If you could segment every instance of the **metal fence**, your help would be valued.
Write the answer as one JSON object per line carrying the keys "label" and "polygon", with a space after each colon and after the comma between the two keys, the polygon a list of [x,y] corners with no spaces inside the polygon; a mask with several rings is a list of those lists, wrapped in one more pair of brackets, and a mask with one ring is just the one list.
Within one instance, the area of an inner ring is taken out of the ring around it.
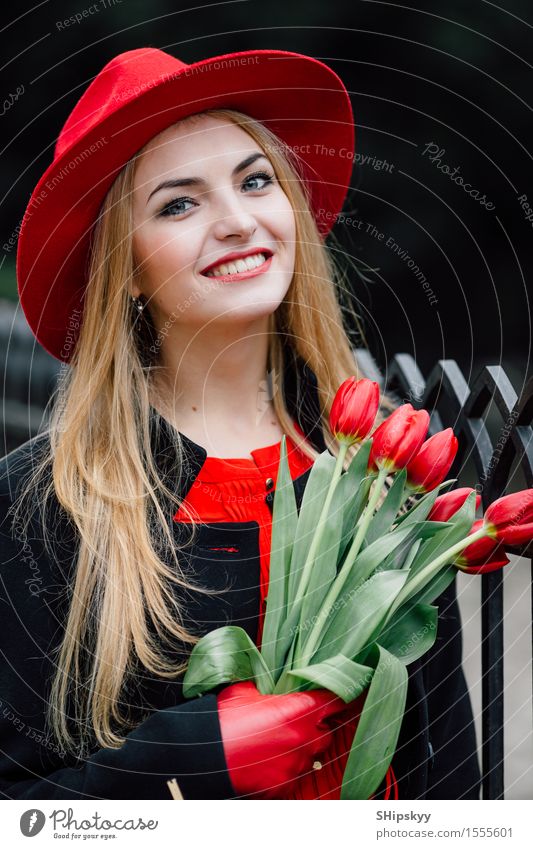
{"label": "metal fence", "polygon": [[61,364],[38,344],[32,334],[20,308],[7,301],[0,301],[0,374],[2,378],[3,393],[1,411],[2,423],[2,439],[0,450],[2,457],[10,451],[37,433],[42,422],[46,406],[55,387]]}
{"label": "metal fence", "polygon": [[[455,360],[439,360],[426,380],[409,354],[396,354],[383,376],[369,352],[358,348],[358,360],[365,374],[378,382],[382,388],[400,400],[431,411],[430,434],[447,427],[453,428],[460,441],[460,449],[450,474],[464,485],[475,485],[480,493],[484,507],[509,490],[533,486],[533,378],[529,381],[519,398],[503,368],[496,366],[485,366],[470,387]],[[0,364],[4,387],[2,411],[3,455],[37,433],[61,366],[36,343],[20,310],[16,313],[12,304],[0,303]],[[500,799],[504,798],[503,681],[503,585],[505,570],[482,575],[482,766],[484,799]],[[523,550],[509,549],[509,553],[524,555]]]}

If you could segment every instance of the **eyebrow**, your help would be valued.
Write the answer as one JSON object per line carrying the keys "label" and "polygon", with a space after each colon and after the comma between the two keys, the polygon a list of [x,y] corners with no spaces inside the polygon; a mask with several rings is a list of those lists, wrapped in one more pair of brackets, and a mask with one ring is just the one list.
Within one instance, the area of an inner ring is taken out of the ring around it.
{"label": "eyebrow", "polygon": [[[150,201],[151,197],[162,189],[197,186],[195,187],[206,185],[206,181],[200,177],[187,177],[189,178],[170,179],[159,184],[150,194],[146,203]],[[267,159],[266,155],[260,152],[255,152],[245,159],[233,169],[231,177],[236,176],[252,164],[257,160],[262,158]]]}

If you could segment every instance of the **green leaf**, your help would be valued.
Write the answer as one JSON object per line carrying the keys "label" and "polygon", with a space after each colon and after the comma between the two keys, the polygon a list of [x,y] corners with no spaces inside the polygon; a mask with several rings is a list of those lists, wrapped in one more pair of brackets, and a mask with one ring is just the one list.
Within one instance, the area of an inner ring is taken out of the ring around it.
{"label": "green leaf", "polygon": [[376,645],[376,649],[379,653],[379,658],[358,724],[345,771],[341,791],[341,799],[367,799],[376,791],[383,779],[390,764],[396,748],[403,718],[407,694],[408,674],[404,664],[380,645]]}
{"label": "green leaf", "polygon": [[280,455],[273,511],[269,583],[261,647],[261,652],[266,664],[274,673],[280,662],[278,641],[282,625],[287,615],[288,590],[293,541],[295,537],[298,515],[294,488],[287,457],[286,438],[284,434],[281,442]]}
{"label": "green leaf", "polygon": [[412,601],[409,604],[400,608],[384,631],[378,637],[379,644],[393,654],[405,664],[411,663],[426,653],[434,644],[437,634],[438,608],[427,604],[416,604],[412,607]]}
{"label": "green leaf", "polygon": [[417,521],[422,521],[428,516],[441,489],[450,484],[455,482],[456,479],[451,479],[441,483],[431,491],[422,496],[410,509],[398,517],[397,524],[404,522],[410,523]]}
{"label": "green leaf", "polygon": [[205,693],[222,684],[248,680],[253,680],[260,692],[264,694],[273,692],[274,684],[272,677],[257,647],[246,632],[238,626],[225,626],[213,630],[202,638],[194,647],[191,653],[188,666],[183,681],[183,694],[187,699]]}
{"label": "green leaf", "polygon": [[374,670],[370,667],[356,663],[342,655],[337,655],[321,663],[311,665],[302,669],[292,669],[287,675],[329,690],[348,703],[357,698],[371,682]]}
{"label": "green leaf", "polygon": [[[344,488],[340,488],[337,484],[330,506],[327,517],[322,526],[322,534],[311,572],[308,587],[302,602],[300,618],[300,632],[314,622],[330,587],[337,575],[337,564],[341,542],[341,535],[343,524],[343,511],[346,505]],[[343,480],[342,476],[339,483]]]}
{"label": "green leaf", "polygon": [[422,544],[422,541],[419,537],[412,545],[409,551],[407,556],[403,562],[401,568],[407,570],[410,568],[419,549]]}
{"label": "green leaf", "polygon": [[363,510],[367,503],[372,482],[374,478],[371,476],[362,480],[354,498],[346,501],[347,507],[344,513],[341,543],[339,550],[338,567],[338,571],[340,571],[353,541],[357,528],[357,524]]}
{"label": "green leaf", "polygon": [[314,462],[306,484],[295,533],[289,577],[288,598],[294,599],[305,561],[310,548],[321,512],[326,498],[336,465],[336,459],[326,449]]}
{"label": "green leaf", "polygon": [[399,571],[386,571],[374,575],[354,590],[348,588],[348,580],[336,604],[336,608],[327,621],[318,648],[311,658],[314,663],[329,659],[333,655],[341,654],[352,659],[368,644],[374,641],[385,619],[391,605],[407,579],[407,574]]}
{"label": "green leaf", "polygon": [[411,566],[409,581],[421,569],[439,556],[450,547],[458,542],[469,533],[475,518],[475,493],[472,492],[458,511],[445,523],[435,523],[442,525],[442,529],[435,533],[433,537],[425,542],[421,547]]}
{"label": "green leaf", "polygon": [[344,498],[345,506],[344,510],[339,562],[341,562],[352,540],[356,530],[356,525],[367,502],[371,485],[376,475],[368,472],[368,461],[372,442],[371,438],[362,443],[357,453],[353,458],[348,469],[341,477],[339,483],[340,497]]}
{"label": "green leaf", "polygon": [[388,569],[406,569],[410,567],[419,548],[423,541],[430,538],[442,530],[443,523],[424,521],[410,524],[405,523],[400,527],[403,529],[411,528],[411,532],[407,536],[389,555],[384,558],[376,568],[376,571],[382,571]]}
{"label": "green leaf", "polygon": [[391,553],[408,538],[411,543],[422,524],[418,528],[408,527],[397,529],[375,541],[358,554],[352,566],[343,591],[344,594],[364,582]]}
{"label": "green leaf", "polygon": [[347,472],[345,473],[352,482],[352,491],[354,494],[357,490],[361,481],[369,474],[368,467],[368,463],[373,440],[370,438],[361,443],[356,453],[353,457],[349,465]]}
{"label": "green leaf", "polygon": [[288,661],[288,653],[293,653],[300,629],[300,615],[303,602],[303,598],[299,602],[288,605],[287,610],[287,616],[285,621],[281,622],[276,640],[275,655],[276,658],[275,665],[271,670],[274,681],[277,682]]}
{"label": "green leaf", "polygon": [[471,492],[462,507],[449,521],[446,529],[438,533],[421,547],[409,571],[409,577],[404,589],[390,611],[389,616],[393,616],[397,608],[404,605],[408,600],[414,600],[421,603],[432,599],[425,591],[431,584],[431,593],[435,593],[435,587],[447,586],[450,582],[447,576],[443,578],[443,585],[439,579],[439,575],[448,568],[449,562],[457,553],[454,549],[465,544],[475,516],[475,493]]}
{"label": "green leaf", "polygon": [[274,690],[275,694],[292,692],[299,689],[299,687],[294,685],[294,679],[291,678],[289,673],[293,665],[296,645],[296,639],[294,639],[290,645],[287,656],[285,665],[276,683]]}
{"label": "green leaf", "polygon": [[373,517],[369,525],[365,538],[367,545],[373,542],[389,531],[392,525],[395,520],[402,501],[407,475],[406,469],[402,469],[397,475],[382,504]]}
{"label": "green leaf", "polygon": [[424,604],[434,602],[448,586],[452,583],[456,576],[457,570],[455,566],[451,565],[444,568],[436,575],[417,593],[410,598],[409,605],[414,604]]}

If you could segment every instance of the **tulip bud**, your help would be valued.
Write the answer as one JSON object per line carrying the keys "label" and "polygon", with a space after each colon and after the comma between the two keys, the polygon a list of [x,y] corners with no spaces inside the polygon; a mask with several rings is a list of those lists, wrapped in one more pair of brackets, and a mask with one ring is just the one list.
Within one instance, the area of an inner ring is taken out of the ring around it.
{"label": "tulip bud", "polygon": [[[468,497],[474,490],[468,487],[463,487],[451,491],[437,497],[431,510],[428,516],[428,520],[442,522],[448,521],[463,505]],[[481,497],[478,493],[476,496],[476,510],[480,507]]]}
{"label": "tulip bud", "polygon": [[490,536],[502,542],[506,545],[520,546],[529,542],[533,539],[533,487],[499,498],[489,506],[485,512],[484,521],[487,532]]}
{"label": "tulip bud", "polygon": [[358,380],[352,376],[343,382],[336,393],[331,409],[329,420],[330,429],[338,441],[353,444],[366,438],[372,429],[378,411],[380,391],[377,383],[365,378]]}
{"label": "tulip bud", "polygon": [[[487,536],[477,540],[465,548],[455,561],[455,565],[464,572],[471,574],[482,574],[498,570],[506,565],[510,562],[506,555],[504,544]],[[484,524],[482,519],[475,521],[470,532],[472,534],[479,530]]]}
{"label": "tulip bud", "polygon": [[416,455],[407,465],[407,482],[410,487],[420,492],[431,491],[444,480],[455,458],[458,448],[458,441],[453,432],[452,427],[437,433],[425,441]]}
{"label": "tulip bud", "polygon": [[429,415],[426,410],[415,411],[411,404],[404,404],[396,409],[374,432],[372,446],[369,461],[369,467],[385,468],[390,472],[397,471],[405,467],[416,454],[424,441],[429,425]]}

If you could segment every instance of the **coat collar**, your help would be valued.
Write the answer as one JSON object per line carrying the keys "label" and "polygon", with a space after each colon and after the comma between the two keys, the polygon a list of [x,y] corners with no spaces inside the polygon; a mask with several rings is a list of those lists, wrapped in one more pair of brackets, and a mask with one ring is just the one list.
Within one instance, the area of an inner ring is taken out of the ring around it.
{"label": "coat collar", "polygon": [[[152,452],[159,472],[169,487],[175,491],[180,499],[184,499],[192,486],[202,467],[207,456],[207,450],[194,442],[185,435],[180,433],[181,440],[185,456],[181,471],[178,466],[172,440],[176,433],[176,429],[152,407],[150,407],[150,428]],[[326,448],[320,423],[320,409],[316,375],[297,355],[293,355],[288,348],[287,364],[284,374],[284,389],[286,402],[289,413],[299,425],[309,441],[317,451],[323,452]]]}

